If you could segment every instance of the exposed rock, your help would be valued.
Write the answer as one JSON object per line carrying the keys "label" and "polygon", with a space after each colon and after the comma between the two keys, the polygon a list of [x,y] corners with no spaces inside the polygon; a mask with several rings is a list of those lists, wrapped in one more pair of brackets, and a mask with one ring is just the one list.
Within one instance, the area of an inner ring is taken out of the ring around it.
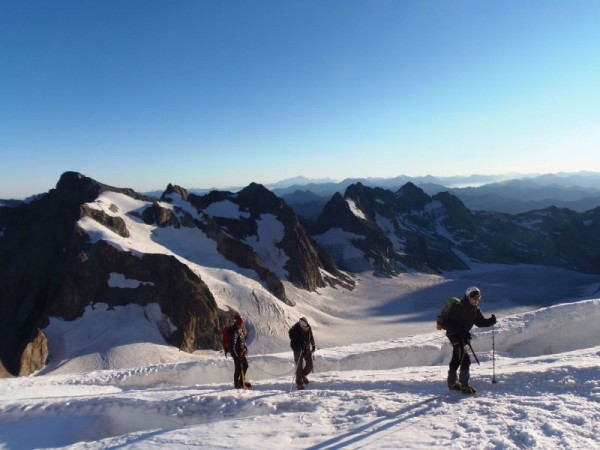
{"label": "exposed rock", "polygon": [[38,330],[38,332],[32,341],[27,344],[21,355],[20,367],[18,375],[23,376],[29,375],[43,368],[47,363],[49,351],[47,338],[45,334],[42,330]]}
{"label": "exposed rock", "polygon": [[108,215],[102,211],[95,209],[91,208],[85,204],[81,206],[81,217],[89,217],[108,228],[117,234],[121,236],[126,238],[130,236],[129,232],[122,218]]}
{"label": "exposed rock", "polygon": [[182,199],[187,201],[188,199],[188,191],[185,189],[177,185],[168,184],[168,185],[165,191],[161,196],[161,200],[166,201],[168,201],[168,196],[173,193],[179,195]]}
{"label": "exposed rock", "polygon": [[426,194],[423,190],[418,187],[411,182],[408,182],[399,189],[396,194],[397,204],[397,210],[401,212],[422,211],[431,200],[430,196]]}
{"label": "exposed rock", "polygon": [[170,209],[164,208],[160,206],[158,202],[153,202],[152,206],[147,208],[141,213],[141,217],[143,221],[147,224],[152,225],[156,225],[160,227],[169,227],[180,228],[180,223],[177,217],[173,213]]}

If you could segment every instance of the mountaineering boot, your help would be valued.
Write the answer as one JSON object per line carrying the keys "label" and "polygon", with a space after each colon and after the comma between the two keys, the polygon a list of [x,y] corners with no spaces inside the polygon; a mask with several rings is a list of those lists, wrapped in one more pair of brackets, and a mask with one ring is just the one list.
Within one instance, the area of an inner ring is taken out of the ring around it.
{"label": "mountaineering boot", "polygon": [[467,385],[463,385],[460,390],[465,394],[472,395],[474,395],[478,392],[471,386]]}
{"label": "mountaineering boot", "polygon": [[252,388],[252,384],[250,382],[246,381],[244,385],[245,388]]}
{"label": "mountaineering boot", "polygon": [[447,380],[448,388],[451,390],[458,380],[457,379],[457,375],[455,370],[449,370],[448,373]]}
{"label": "mountaineering boot", "polygon": [[463,387],[460,383],[456,382],[450,386],[449,387],[450,390],[457,391],[463,391]]}
{"label": "mountaineering boot", "polygon": [[303,382],[305,385],[309,384],[309,381],[307,377],[305,375],[303,378]]}
{"label": "mountaineering boot", "polygon": [[305,388],[304,384],[297,384],[297,390],[304,390]]}

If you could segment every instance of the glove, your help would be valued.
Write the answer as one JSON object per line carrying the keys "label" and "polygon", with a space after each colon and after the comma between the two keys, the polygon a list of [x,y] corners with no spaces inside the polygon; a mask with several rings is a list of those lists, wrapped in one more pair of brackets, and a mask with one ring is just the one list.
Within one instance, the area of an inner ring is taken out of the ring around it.
{"label": "glove", "polygon": [[495,325],[497,321],[496,317],[493,313],[491,316],[492,325]]}
{"label": "glove", "polygon": [[469,343],[470,343],[472,335],[468,332],[466,332],[462,337],[463,341],[465,345]]}
{"label": "glove", "polygon": [[315,351],[315,346],[312,346],[311,348],[311,352],[314,353]]}

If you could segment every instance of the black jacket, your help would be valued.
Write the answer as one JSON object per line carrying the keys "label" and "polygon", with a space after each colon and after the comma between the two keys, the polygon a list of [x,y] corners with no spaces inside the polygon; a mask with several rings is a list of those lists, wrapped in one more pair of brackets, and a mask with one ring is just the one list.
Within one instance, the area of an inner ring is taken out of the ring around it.
{"label": "black jacket", "polygon": [[445,320],[446,328],[446,334],[452,341],[452,337],[459,337],[465,340],[470,340],[470,336],[469,332],[474,326],[481,327],[487,327],[492,326],[495,322],[494,317],[484,318],[479,308],[472,305],[467,297],[463,297],[461,303],[453,305],[448,312]]}
{"label": "black jacket", "polygon": [[315,344],[311,326],[305,333],[299,323],[297,323],[291,327],[289,331],[290,342],[290,346],[294,352],[298,352],[302,351],[305,355],[315,351]]}

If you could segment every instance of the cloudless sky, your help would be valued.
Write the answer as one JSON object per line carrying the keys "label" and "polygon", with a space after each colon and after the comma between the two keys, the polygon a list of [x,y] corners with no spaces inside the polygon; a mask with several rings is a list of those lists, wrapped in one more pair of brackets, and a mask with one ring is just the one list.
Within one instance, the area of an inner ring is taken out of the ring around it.
{"label": "cloudless sky", "polygon": [[243,186],[253,181],[265,184],[300,175],[312,178],[329,178],[488,174],[510,172],[600,171],[600,0],[393,1],[389,0],[215,1],[191,0],[0,0],[0,198],[20,198],[52,189],[63,171],[75,170],[106,184],[143,191],[165,188],[169,182],[188,188]]}

